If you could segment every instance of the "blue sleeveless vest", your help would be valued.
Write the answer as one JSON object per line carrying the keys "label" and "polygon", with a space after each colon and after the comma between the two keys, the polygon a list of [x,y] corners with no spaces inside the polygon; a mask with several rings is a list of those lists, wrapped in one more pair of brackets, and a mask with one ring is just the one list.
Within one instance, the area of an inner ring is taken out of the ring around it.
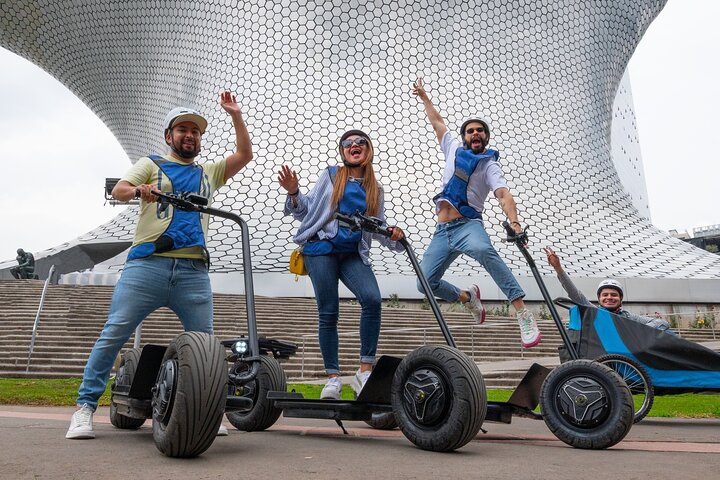
{"label": "blue sleeveless vest", "polygon": [[450,202],[464,217],[473,219],[482,218],[482,212],[477,210],[469,205],[467,192],[469,179],[472,174],[481,162],[496,160],[500,157],[497,150],[488,149],[484,152],[479,154],[474,154],[471,149],[460,148],[456,151],[455,166],[455,171],[450,181],[446,184],[441,193],[435,196],[433,200],[441,198]]}
{"label": "blue sleeveless vest", "polygon": [[[127,258],[129,260],[146,257],[156,253],[161,253],[177,249],[199,246],[205,249],[205,238],[200,220],[200,212],[188,212],[173,208],[172,218],[166,230],[153,242],[147,242],[136,245],[131,248]],[[201,189],[203,173],[202,167],[196,164],[183,165],[168,161],[157,155],[148,156],[170,180],[173,193],[190,192],[202,194]]]}
{"label": "blue sleeveless vest", "polygon": [[[357,253],[359,243],[362,237],[362,230],[353,231],[349,228],[339,222],[337,234],[332,238],[316,241],[307,242],[303,247],[302,254],[311,255],[324,255],[332,253]],[[348,181],[345,186],[343,196],[336,210],[344,215],[351,215],[357,212],[365,213],[367,209],[366,193],[359,182],[352,181]],[[333,183],[338,167],[333,166],[329,167],[330,178]]]}

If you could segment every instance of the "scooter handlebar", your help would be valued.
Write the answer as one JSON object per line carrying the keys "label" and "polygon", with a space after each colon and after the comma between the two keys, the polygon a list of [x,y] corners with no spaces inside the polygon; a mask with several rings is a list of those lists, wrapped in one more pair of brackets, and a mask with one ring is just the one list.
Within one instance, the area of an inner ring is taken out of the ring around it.
{"label": "scooter handlebar", "polygon": [[159,197],[159,202],[161,205],[161,210],[166,209],[168,205],[172,205],[180,210],[197,211],[207,207],[208,203],[208,199],[206,198],[191,192],[181,192],[176,194],[170,193],[165,193],[157,191],[153,191],[153,194]]}
{"label": "scooter handlebar", "polygon": [[351,230],[364,230],[373,233],[377,233],[389,237],[393,234],[390,228],[386,226],[385,222],[378,218],[366,216],[358,212],[352,215],[347,215],[337,212],[335,214],[335,218],[349,225]]}
{"label": "scooter handlebar", "polygon": [[505,229],[507,236],[506,241],[511,243],[515,243],[519,245],[525,245],[528,243],[527,226],[523,231],[519,233],[514,230],[508,221],[503,221],[502,225]]}

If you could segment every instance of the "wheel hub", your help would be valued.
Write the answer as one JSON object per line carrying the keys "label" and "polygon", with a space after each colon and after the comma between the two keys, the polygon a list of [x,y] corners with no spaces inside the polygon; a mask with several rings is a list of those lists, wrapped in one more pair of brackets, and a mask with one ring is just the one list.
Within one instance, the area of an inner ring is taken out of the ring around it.
{"label": "wheel hub", "polygon": [[448,397],[446,394],[446,387],[442,378],[435,371],[428,369],[418,369],[409,376],[406,381],[403,390],[403,397],[406,410],[418,423],[425,425],[432,425],[443,419],[447,410]]}
{"label": "wheel hub", "polygon": [[587,377],[574,377],[563,383],[558,390],[556,400],[559,411],[564,418],[573,425],[583,428],[592,428],[602,423],[610,413],[610,404],[606,390],[597,380]]}
{"label": "wheel hub", "polygon": [[152,397],[153,419],[164,425],[168,423],[172,410],[177,381],[177,363],[175,359],[170,359],[163,362],[159,371],[156,383],[152,390]]}

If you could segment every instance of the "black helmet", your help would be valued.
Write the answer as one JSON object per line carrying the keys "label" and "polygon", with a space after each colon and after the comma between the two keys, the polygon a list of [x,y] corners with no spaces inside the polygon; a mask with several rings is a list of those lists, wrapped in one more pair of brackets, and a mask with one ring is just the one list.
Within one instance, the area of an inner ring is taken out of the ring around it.
{"label": "black helmet", "polygon": [[363,137],[367,139],[370,146],[371,150],[373,150],[372,140],[370,138],[366,133],[361,130],[353,129],[354,130],[349,130],[344,133],[340,138],[338,144],[339,153],[340,157],[343,162],[343,164],[348,165],[348,162],[344,159],[343,153],[342,142],[346,139],[351,136],[359,136]]}

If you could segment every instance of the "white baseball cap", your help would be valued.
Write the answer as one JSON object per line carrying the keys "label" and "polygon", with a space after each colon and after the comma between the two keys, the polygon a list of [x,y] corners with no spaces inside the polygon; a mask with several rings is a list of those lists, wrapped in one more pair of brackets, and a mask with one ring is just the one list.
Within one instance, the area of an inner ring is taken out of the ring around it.
{"label": "white baseball cap", "polygon": [[208,124],[207,120],[200,114],[196,111],[187,107],[176,107],[167,114],[164,121],[164,130],[166,131],[171,128],[177,123],[188,122],[194,123],[200,130],[202,135],[205,131]]}

